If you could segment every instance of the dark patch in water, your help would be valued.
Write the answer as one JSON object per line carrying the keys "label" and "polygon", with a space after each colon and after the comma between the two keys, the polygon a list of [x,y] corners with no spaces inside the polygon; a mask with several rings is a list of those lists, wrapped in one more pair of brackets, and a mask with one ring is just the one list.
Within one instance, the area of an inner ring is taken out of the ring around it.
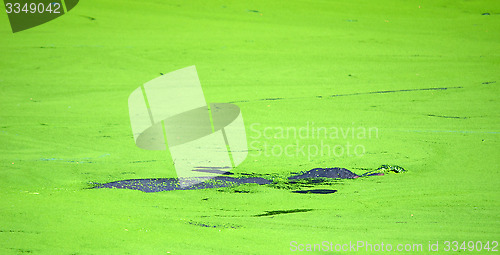
{"label": "dark patch in water", "polygon": [[[266,185],[271,184],[273,188],[280,189],[296,190],[309,187],[311,188],[318,184],[327,185],[331,185],[341,179],[353,179],[366,176],[375,176],[382,175],[386,172],[397,172],[395,173],[405,172],[406,170],[398,166],[384,165],[373,171],[364,173],[360,176],[344,168],[316,168],[297,174],[295,174],[287,178],[278,178],[269,174],[259,175],[267,178],[256,177],[256,174],[242,174],[238,177],[233,177],[225,175],[210,177],[172,178],[134,179],[124,180],[101,184],[97,184],[93,188],[111,188],[139,190],[145,192],[156,192],[178,190],[190,190],[232,187],[245,184],[251,184]],[[242,190],[234,190],[232,191],[225,189],[224,192],[241,193],[250,193],[250,191]],[[224,172],[229,175],[234,173]]]}
{"label": "dark patch in water", "polygon": [[138,163],[151,162],[155,162],[158,160],[148,160],[144,161],[132,161],[128,163]]}
{"label": "dark patch in water", "polygon": [[33,253],[33,251],[31,250],[21,249],[13,248],[9,248],[9,249],[17,252],[17,254],[28,253]]}
{"label": "dark patch in water", "polygon": [[240,103],[251,102],[264,101],[275,100],[273,101],[284,100],[304,99],[311,98],[335,97],[350,96],[355,96],[364,95],[379,94],[396,93],[405,92],[428,91],[446,90],[451,89],[460,89],[464,88],[460,86],[458,87],[435,87],[427,88],[411,89],[391,90],[379,91],[361,92],[357,93],[339,94],[329,95],[323,96],[319,95],[311,97],[302,97],[280,98],[268,98],[251,100],[233,101],[227,103]]}
{"label": "dark patch in water", "polygon": [[371,173],[367,174],[362,176],[382,176],[385,174],[383,173]]}
{"label": "dark patch in water", "polygon": [[25,233],[25,231],[19,230],[0,230],[0,233]]}
{"label": "dark patch in water", "polygon": [[310,170],[299,175],[292,176],[287,179],[292,180],[301,179],[312,178],[327,178],[338,179],[336,178],[345,179],[351,179],[361,177],[356,174],[344,168],[315,168],[311,170]]}
{"label": "dark patch in water", "polygon": [[314,189],[312,190],[302,190],[292,191],[293,193],[310,194],[331,194],[337,192],[337,190],[323,189]]}
{"label": "dark patch in water", "polygon": [[270,211],[266,211],[266,213],[255,215],[253,216],[256,217],[271,216],[275,215],[284,214],[296,213],[303,212],[308,212],[314,210],[312,209],[295,209],[291,210],[280,210]]}
{"label": "dark patch in water", "polygon": [[203,223],[193,222],[188,222],[188,224],[202,227],[211,228],[231,228],[235,229],[237,227],[233,226],[219,225],[211,225]]}
{"label": "dark patch in water", "polygon": [[439,115],[428,114],[427,116],[432,117],[448,118],[457,119],[467,119],[467,117],[450,116]]}
{"label": "dark patch in water", "polygon": [[82,17],[88,19],[92,21],[96,20],[96,18],[90,16],[80,15]]}
{"label": "dark patch in water", "polygon": [[252,192],[248,190],[234,189],[229,188],[227,189],[221,189],[217,190],[218,192],[231,193],[250,193]]}
{"label": "dark patch in water", "polygon": [[220,169],[229,169],[229,167],[196,167],[198,168],[192,171],[200,172],[211,173],[215,174],[228,175],[233,175],[233,173],[227,171],[223,171]]}
{"label": "dark patch in water", "polygon": [[464,88],[462,87],[437,87],[435,88],[431,88],[411,89],[391,90],[382,91],[362,92],[358,93],[344,94],[330,95],[330,97],[347,96],[365,95],[374,94],[383,94],[390,93],[405,92],[424,91],[442,90],[453,89]]}
{"label": "dark patch in water", "polygon": [[35,234],[39,234],[41,233],[36,231],[32,231],[16,230],[0,230],[0,233],[24,233]]}
{"label": "dark patch in water", "polygon": [[[185,178],[181,180],[174,178],[139,179],[135,179],[112,182],[99,185],[93,188],[110,188],[127,189],[140,190],[144,192],[155,192],[177,190],[192,190],[212,188],[219,188],[235,186],[237,185],[255,183],[260,185],[272,183],[269,180],[257,177],[243,178],[238,178],[223,176],[217,176],[212,178],[208,177],[201,177]],[[191,186],[190,183],[197,183]]]}

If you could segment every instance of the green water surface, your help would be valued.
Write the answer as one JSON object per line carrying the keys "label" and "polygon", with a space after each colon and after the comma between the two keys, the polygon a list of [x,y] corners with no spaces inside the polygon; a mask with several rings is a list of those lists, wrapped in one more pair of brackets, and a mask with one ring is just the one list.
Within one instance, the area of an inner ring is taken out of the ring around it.
{"label": "green water surface", "polygon": [[[390,1],[306,0],[280,1],[136,1],[84,0],[63,16],[40,26],[13,34],[6,14],[0,14],[0,254],[293,254],[291,241],[304,244],[357,242],[403,244],[423,244],[424,252],[313,251],[306,254],[439,254],[428,252],[428,242],[440,242],[440,254],[488,254],[496,252],[443,251],[443,241],[500,241],[499,195],[500,103],[500,1],[471,1]],[[129,121],[127,99],[130,93],[142,84],[158,76],[191,65],[196,65],[207,102],[235,102],[241,109],[251,150],[247,159],[233,172],[284,175],[317,167],[343,167],[360,174],[384,164],[396,164],[408,169],[407,173],[339,181],[332,186],[319,185],[315,188],[338,189],[337,193],[325,195],[293,193],[289,190],[257,185],[205,190],[146,193],[130,190],[88,189],[92,184],[135,178],[175,177],[174,163],[167,152],[143,150],[135,146]],[[335,139],[304,138],[289,136],[273,139],[256,135],[266,128],[300,128],[308,125],[352,129],[375,127],[378,135],[364,138],[348,136]],[[362,155],[264,155],[264,143],[271,147],[281,148],[297,142],[318,147],[322,143],[360,145],[366,150]]]}

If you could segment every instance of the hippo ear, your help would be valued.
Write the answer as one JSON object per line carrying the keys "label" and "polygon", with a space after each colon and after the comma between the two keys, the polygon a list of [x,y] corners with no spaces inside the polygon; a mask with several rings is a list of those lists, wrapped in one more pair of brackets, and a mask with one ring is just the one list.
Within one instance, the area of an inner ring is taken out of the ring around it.
{"label": "hippo ear", "polygon": [[16,0],[4,0],[4,2],[13,33],[21,31],[40,25],[64,15],[68,11],[74,8],[78,4],[79,0],[34,0],[29,2]]}

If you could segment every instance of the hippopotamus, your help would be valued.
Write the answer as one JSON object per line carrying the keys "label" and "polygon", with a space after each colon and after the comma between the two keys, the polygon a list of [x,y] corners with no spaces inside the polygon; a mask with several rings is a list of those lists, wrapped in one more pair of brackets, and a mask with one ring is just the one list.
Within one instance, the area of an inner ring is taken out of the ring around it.
{"label": "hippopotamus", "polygon": [[[252,183],[260,185],[273,184],[274,181],[261,177],[253,176],[249,174],[242,174],[250,177],[231,177],[235,173],[225,172],[223,175],[211,177],[173,178],[136,179],[131,179],[99,184],[91,188],[113,188],[139,190],[145,192],[156,192],[178,190],[191,190],[228,187]],[[379,176],[390,171],[399,173],[406,171],[402,167],[386,165],[382,165],[381,167],[373,171],[365,173],[361,175],[356,174],[348,169],[335,167],[333,168],[316,168],[290,176],[285,179],[292,183],[298,180],[320,179],[354,179],[367,176]],[[297,193],[308,193],[310,192],[294,191]]]}

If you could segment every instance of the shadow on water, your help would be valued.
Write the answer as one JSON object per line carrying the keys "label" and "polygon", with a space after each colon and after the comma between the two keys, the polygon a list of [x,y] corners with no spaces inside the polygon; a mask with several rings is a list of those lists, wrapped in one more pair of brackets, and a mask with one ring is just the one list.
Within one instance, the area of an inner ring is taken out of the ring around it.
{"label": "shadow on water", "polygon": [[312,190],[302,190],[292,191],[293,193],[310,194],[331,194],[337,192],[337,190],[325,189],[314,189]]}
{"label": "shadow on water", "polygon": [[266,211],[266,213],[255,215],[253,216],[255,217],[259,217],[270,216],[282,214],[288,214],[292,213],[307,212],[314,210],[312,209],[293,209],[291,210],[282,210]]}

